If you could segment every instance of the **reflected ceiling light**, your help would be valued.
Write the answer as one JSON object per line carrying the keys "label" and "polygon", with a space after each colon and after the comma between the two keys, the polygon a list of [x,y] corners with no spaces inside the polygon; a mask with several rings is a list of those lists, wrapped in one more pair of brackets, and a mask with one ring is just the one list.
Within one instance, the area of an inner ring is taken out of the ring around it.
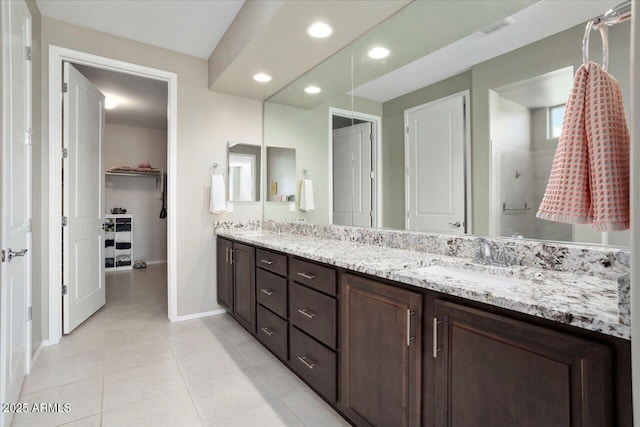
{"label": "reflected ceiling light", "polygon": [[315,38],[325,38],[331,35],[333,31],[333,28],[327,24],[322,22],[315,22],[307,28],[307,33],[311,36]]}
{"label": "reflected ceiling light", "polygon": [[373,59],[381,59],[386,57],[390,55],[390,50],[386,48],[382,47],[375,47],[368,51],[368,56]]}
{"label": "reflected ceiling light", "polygon": [[263,83],[268,82],[272,80],[272,77],[269,75],[265,73],[258,73],[253,76],[254,81],[261,82]]}
{"label": "reflected ceiling light", "polygon": [[313,86],[309,86],[304,89],[304,91],[308,94],[317,94],[321,92],[321,90],[319,87]]}
{"label": "reflected ceiling light", "polygon": [[118,103],[116,99],[110,96],[106,96],[105,99],[104,108],[108,110],[109,110],[113,109],[117,107]]}

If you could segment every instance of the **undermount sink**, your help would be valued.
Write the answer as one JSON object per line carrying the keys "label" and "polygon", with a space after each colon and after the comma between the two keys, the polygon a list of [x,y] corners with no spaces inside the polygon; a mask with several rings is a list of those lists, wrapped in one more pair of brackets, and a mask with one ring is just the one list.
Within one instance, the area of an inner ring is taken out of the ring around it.
{"label": "undermount sink", "polygon": [[424,273],[438,275],[480,284],[493,285],[502,285],[507,286],[526,282],[521,279],[510,277],[504,277],[484,272],[468,270],[459,268],[436,265],[430,266],[418,269],[419,271]]}

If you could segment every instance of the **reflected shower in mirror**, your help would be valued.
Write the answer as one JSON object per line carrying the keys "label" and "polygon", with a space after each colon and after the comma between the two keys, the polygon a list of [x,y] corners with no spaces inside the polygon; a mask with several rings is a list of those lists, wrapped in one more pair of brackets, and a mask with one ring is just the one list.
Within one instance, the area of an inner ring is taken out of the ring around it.
{"label": "reflected shower in mirror", "polygon": [[296,202],[296,189],[297,185],[296,172],[296,149],[277,147],[266,147],[267,178],[267,196],[266,201],[271,202]]}
{"label": "reflected shower in mirror", "polygon": [[261,146],[255,145],[229,142],[228,149],[228,178],[229,200],[236,202],[251,202],[260,200],[261,153]]}

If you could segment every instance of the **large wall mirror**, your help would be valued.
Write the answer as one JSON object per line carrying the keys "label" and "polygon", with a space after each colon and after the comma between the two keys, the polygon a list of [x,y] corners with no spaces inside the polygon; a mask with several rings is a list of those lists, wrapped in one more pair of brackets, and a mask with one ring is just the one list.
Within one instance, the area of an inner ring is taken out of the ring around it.
{"label": "large wall mirror", "polygon": [[[542,221],[535,216],[545,188],[558,139],[557,133],[574,72],[582,64],[582,40],[586,22],[620,3],[616,1],[575,2],[571,1],[415,1],[267,100],[264,111],[264,144],[296,148],[297,166],[313,172],[315,210],[307,211],[278,206],[265,207],[265,219],[298,219],[323,224],[335,224],[499,236],[629,246],[629,232],[597,233],[585,227]],[[628,22],[609,27],[609,71],[621,85],[628,116],[630,27]],[[601,63],[601,42],[593,33],[590,58]]]}

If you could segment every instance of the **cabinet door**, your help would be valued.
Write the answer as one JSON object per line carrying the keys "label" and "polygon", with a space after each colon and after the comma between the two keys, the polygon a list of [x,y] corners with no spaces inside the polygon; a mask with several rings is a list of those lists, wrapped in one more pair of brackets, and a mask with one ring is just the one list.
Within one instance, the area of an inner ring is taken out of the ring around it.
{"label": "cabinet door", "polygon": [[233,298],[234,314],[236,320],[253,334],[256,334],[256,297],[255,274],[255,248],[234,242],[232,260],[234,276],[234,300]]}
{"label": "cabinet door", "polygon": [[231,260],[231,251],[233,247],[232,242],[217,237],[217,302],[226,309],[229,313],[233,314],[233,280]]}
{"label": "cabinet door", "polygon": [[420,422],[421,382],[421,349],[422,295],[345,273],[341,280],[341,318],[340,323],[341,345],[340,404],[344,412],[359,425],[388,426],[417,426]]}
{"label": "cabinet door", "polygon": [[608,347],[581,338],[447,302],[437,301],[434,323],[435,383],[435,423],[426,425],[447,426],[614,426],[612,417],[611,354]]}

